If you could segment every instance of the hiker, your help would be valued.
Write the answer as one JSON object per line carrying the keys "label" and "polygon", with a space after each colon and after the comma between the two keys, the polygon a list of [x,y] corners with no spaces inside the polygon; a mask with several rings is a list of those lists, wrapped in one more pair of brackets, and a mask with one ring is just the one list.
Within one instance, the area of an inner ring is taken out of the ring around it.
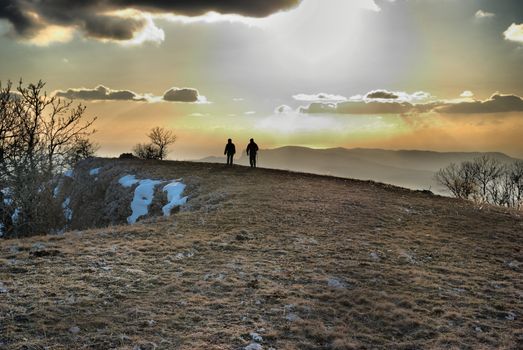
{"label": "hiker", "polygon": [[229,138],[224,151],[224,155],[227,155],[227,165],[233,166],[233,158],[236,151],[235,150],[235,145],[233,144],[231,139]]}
{"label": "hiker", "polygon": [[256,163],[257,153],[259,149],[257,144],[256,144],[252,138],[251,138],[246,150],[247,155],[249,156],[250,164],[251,168],[256,168]]}

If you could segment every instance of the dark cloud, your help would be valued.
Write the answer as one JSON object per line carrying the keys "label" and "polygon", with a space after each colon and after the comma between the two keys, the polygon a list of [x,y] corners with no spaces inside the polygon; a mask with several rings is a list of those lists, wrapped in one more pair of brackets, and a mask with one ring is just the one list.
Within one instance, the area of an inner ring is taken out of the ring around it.
{"label": "dark cloud", "polygon": [[391,92],[384,90],[375,90],[368,93],[367,92],[366,98],[373,99],[397,99],[400,97],[399,96],[392,92]]}
{"label": "dark cloud", "polygon": [[85,18],[84,26],[83,27],[88,36],[98,38],[109,38],[113,40],[128,40],[133,38],[135,32],[139,31],[144,25],[144,21],[139,19],[125,18],[103,15],[105,16],[92,16]]}
{"label": "dark cloud", "polygon": [[523,111],[523,100],[521,97],[514,95],[504,95],[496,93],[486,100],[482,101],[464,102],[449,104],[436,108],[436,111],[440,113],[455,114],[470,114],[493,113],[518,112]]}
{"label": "dark cloud", "polygon": [[194,16],[201,15],[206,13],[212,11],[224,14],[237,14],[252,17],[264,17],[281,10],[289,9],[298,5],[302,0],[222,0],[218,1],[214,0],[181,0],[177,1],[161,0],[115,0],[110,2],[120,8],[137,8],[150,11],[169,12],[183,15]]}
{"label": "dark cloud", "polygon": [[134,9],[158,13],[169,13],[192,16],[202,15],[210,11],[226,14],[235,14],[253,17],[264,17],[281,10],[285,10],[298,5],[301,0],[225,0],[221,1],[201,0],[180,0],[176,1],[160,0],[51,0],[44,1],[27,0],[0,0],[0,19],[4,19],[10,22],[16,35],[28,37],[41,27],[52,24],[66,26],[74,26],[84,31],[87,36],[106,39],[119,40],[126,40],[132,38],[134,33],[144,27],[145,23],[143,19],[130,18],[108,15],[107,12],[119,10]]}
{"label": "dark cloud", "polygon": [[199,95],[198,90],[189,88],[171,88],[164,93],[163,98],[165,101],[174,102],[199,102]]}
{"label": "dark cloud", "polygon": [[145,98],[131,91],[127,90],[112,90],[102,85],[100,85],[94,89],[69,89],[66,91],[58,91],[54,94],[59,97],[63,97],[71,99],[92,100],[96,101],[97,100],[111,100],[134,101],[145,101]]}
{"label": "dark cloud", "polygon": [[351,101],[334,104],[312,103],[307,107],[303,107],[299,110],[303,113],[317,114],[320,113],[351,114],[356,115],[379,114],[403,114],[412,111],[414,106],[407,102],[368,102],[358,101],[356,102]]}
{"label": "dark cloud", "polygon": [[7,0],[0,0],[0,19],[5,19],[9,21],[13,26],[14,31],[18,34],[24,36],[28,35],[32,32],[40,27],[39,23],[31,16],[27,12],[19,1]]}
{"label": "dark cloud", "polygon": [[373,101],[369,102],[359,101],[353,101],[338,103],[312,103],[308,106],[300,109],[302,113],[320,114],[318,113],[349,114],[357,115],[362,114],[410,114],[434,112],[445,114],[477,114],[494,113],[523,112],[523,99],[515,95],[507,95],[495,94],[488,99],[483,101],[461,102],[453,102],[437,101],[425,103],[412,104],[408,102],[383,102]]}

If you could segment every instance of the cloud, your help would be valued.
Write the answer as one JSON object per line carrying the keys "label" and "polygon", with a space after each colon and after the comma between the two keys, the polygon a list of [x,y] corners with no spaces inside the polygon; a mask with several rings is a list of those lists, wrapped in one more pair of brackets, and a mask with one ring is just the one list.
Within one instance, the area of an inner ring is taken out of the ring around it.
{"label": "cloud", "polygon": [[275,114],[285,114],[290,113],[294,111],[290,106],[286,105],[281,105],[277,107],[276,107],[274,111]]}
{"label": "cloud", "polygon": [[[301,0],[235,0],[221,1],[201,0],[197,1],[189,0],[170,1],[166,0],[95,0],[91,1],[79,0],[64,1],[60,0],[34,1],[18,0],[0,0],[0,19],[6,20],[11,24],[12,34],[27,40],[34,38],[39,32],[53,26],[81,31],[85,36],[102,40],[117,41],[132,41],[142,34],[141,42],[146,41],[152,37],[152,41],[157,41],[164,33],[153,24],[151,14],[172,14],[186,16],[200,16],[210,12],[260,18],[282,10],[286,10],[297,6]],[[42,45],[46,41],[37,41]]]}
{"label": "cloud", "polygon": [[54,92],[55,96],[73,99],[92,101],[137,101],[154,103],[161,102],[174,102],[197,103],[207,103],[207,100],[205,96],[199,95],[198,90],[190,88],[172,88],[166,91],[163,96],[156,96],[150,93],[144,94],[139,94],[129,90],[114,90],[102,85],[99,85],[93,89],[85,88],[72,88],[64,91],[60,90]]}
{"label": "cloud", "polygon": [[163,100],[170,102],[192,102],[190,103],[198,102],[200,97],[198,91],[198,90],[190,88],[181,88],[173,87],[166,91],[163,96]]}
{"label": "cloud", "polygon": [[65,91],[56,91],[55,96],[68,98],[69,99],[91,100],[94,101],[112,100],[129,101],[146,101],[145,97],[128,90],[113,90],[102,85],[100,85],[93,89],[82,88],[78,89],[69,89]]}
{"label": "cloud", "polygon": [[490,12],[484,11],[480,9],[475,14],[475,18],[478,19],[482,19],[491,18],[495,16],[495,14]]}
{"label": "cloud", "polygon": [[299,94],[293,95],[293,98],[298,101],[313,102],[327,102],[346,101],[347,99],[346,97],[339,95],[329,94],[325,93],[309,94],[305,94],[301,93]]}
{"label": "cloud", "polygon": [[460,95],[466,99],[442,100],[436,100],[420,103],[414,103],[397,99],[389,100],[380,98],[368,100],[365,96],[361,99],[352,99],[348,101],[336,103],[328,103],[314,102],[305,107],[300,107],[299,112],[306,114],[331,114],[364,115],[397,114],[406,115],[411,114],[419,114],[431,112],[443,114],[475,114],[498,113],[519,112],[523,112],[523,99],[515,95],[495,93],[487,100],[471,100],[473,93],[467,90]]}
{"label": "cloud", "polygon": [[409,112],[413,109],[413,105],[407,102],[374,102],[352,101],[347,101],[347,102],[324,104],[326,103],[312,103],[307,107],[301,107],[299,112],[310,114],[327,114],[331,113],[338,114],[366,115],[379,114],[404,114]]}
{"label": "cloud", "polygon": [[514,95],[505,95],[496,93],[488,99],[483,101],[464,102],[452,103],[436,108],[436,111],[440,113],[455,114],[471,114],[494,113],[519,112],[523,111],[523,100],[521,97]]}
{"label": "cloud", "polygon": [[518,24],[512,23],[503,33],[505,39],[511,41],[522,43],[523,43],[523,24]]}
{"label": "cloud", "polygon": [[396,94],[385,90],[375,90],[366,94],[366,98],[371,99],[397,99],[400,97]]}
{"label": "cloud", "polygon": [[[434,101],[426,103],[413,104],[416,102],[427,101],[432,98],[431,94],[423,91],[418,91],[411,94],[401,91],[390,91],[381,89],[371,91],[364,95],[357,95],[353,96],[348,100],[340,100],[331,99],[323,101],[316,99],[300,99],[303,101],[315,101],[306,107],[300,107],[301,113],[314,114],[328,113],[341,114],[365,115],[380,114],[394,114],[423,113],[429,111],[439,104]],[[316,96],[314,95],[305,95],[308,96]],[[331,96],[339,96],[337,95],[328,95]]]}
{"label": "cloud", "polygon": [[393,102],[415,102],[426,101],[432,98],[432,96],[430,93],[422,91],[418,91],[411,94],[403,91],[390,91],[382,89],[378,89],[369,92],[363,96],[361,95],[356,95],[351,97],[349,101],[359,101],[370,102],[374,101],[383,102],[392,102],[389,100],[396,100]]}

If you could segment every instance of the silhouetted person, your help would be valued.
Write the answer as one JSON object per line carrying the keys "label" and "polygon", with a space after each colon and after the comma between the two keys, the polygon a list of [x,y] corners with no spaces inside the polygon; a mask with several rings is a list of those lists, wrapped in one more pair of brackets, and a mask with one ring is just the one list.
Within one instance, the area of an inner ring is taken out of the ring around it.
{"label": "silhouetted person", "polygon": [[256,168],[256,163],[257,153],[259,149],[257,144],[256,144],[252,138],[251,138],[246,150],[247,155],[249,156],[250,164],[251,168]]}
{"label": "silhouetted person", "polygon": [[224,154],[225,155],[227,155],[227,165],[233,166],[233,158],[236,151],[235,150],[235,145],[233,144],[231,139],[228,139],[228,141],[225,147]]}

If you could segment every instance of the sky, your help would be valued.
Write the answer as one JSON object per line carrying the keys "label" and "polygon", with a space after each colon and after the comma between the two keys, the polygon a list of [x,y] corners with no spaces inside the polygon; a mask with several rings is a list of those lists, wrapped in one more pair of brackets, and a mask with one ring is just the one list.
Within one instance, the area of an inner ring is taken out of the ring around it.
{"label": "sky", "polygon": [[196,159],[221,154],[228,137],[242,150],[253,136],[261,149],[292,145],[317,148],[346,147],[451,151],[498,151],[523,159],[523,1],[517,0],[232,0],[225,1],[193,0],[179,1],[141,0],[0,0],[0,81],[45,81],[47,91],[62,98],[71,98],[87,106],[86,116],[97,117],[93,138],[100,146],[100,155],[113,156],[130,151],[136,143],[145,142],[147,131],[156,125],[174,130],[178,138],[169,155],[170,159]]}

